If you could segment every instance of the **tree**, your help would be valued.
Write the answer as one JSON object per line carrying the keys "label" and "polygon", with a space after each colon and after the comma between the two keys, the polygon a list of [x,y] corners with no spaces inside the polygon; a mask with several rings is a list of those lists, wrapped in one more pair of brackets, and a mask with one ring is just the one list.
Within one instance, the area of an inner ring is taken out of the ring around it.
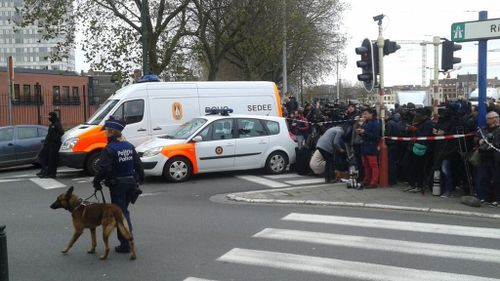
{"label": "tree", "polygon": [[[167,69],[175,55],[179,53],[185,36],[194,34],[187,28],[188,18],[187,10],[190,0],[150,0],[148,6],[142,5],[149,1],[144,0],[25,0],[23,6],[17,10],[22,15],[18,25],[22,27],[34,24],[40,28],[45,40],[61,38],[50,59],[57,60],[66,56],[69,50],[75,47],[76,43],[74,35],[78,32],[83,32],[85,39],[82,44],[82,48],[86,53],[86,57],[94,69],[117,71],[123,74],[129,73],[141,63],[143,54],[141,36],[147,35],[148,43],[147,54],[149,58],[149,70],[144,71],[159,74]],[[140,24],[144,14],[145,25]]]}
{"label": "tree", "polygon": [[199,56],[200,61],[208,69],[208,80],[216,80],[220,66],[228,52],[238,42],[237,35],[242,32],[242,28],[250,19],[248,18],[249,14],[245,13],[248,7],[252,6],[254,1],[250,0],[193,0],[195,8],[192,10],[198,28],[196,34],[196,42],[194,47]]}
{"label": "tree", "polygon": [[[287,71],[290,80],[299,80],[301,71],[304,80],[308,83],[312,83],[331,71],[336,59],[335,53],[344,47],[345,38],[339,30],[343,11],[346,9],[346,5],[338,0],[288,0],[284,1],[268,0],[256,0],[251,8],[245,11],[255,20],[243,26],[243,30],[238,35],[240,40],[229,52],[226,58],[243,72],[243,78],[250,80],[269,80],[278,83],[282,82],[282,55],[283,39],[286,35],[287,51]],[[286,33],[283,31],[286,24]]]}

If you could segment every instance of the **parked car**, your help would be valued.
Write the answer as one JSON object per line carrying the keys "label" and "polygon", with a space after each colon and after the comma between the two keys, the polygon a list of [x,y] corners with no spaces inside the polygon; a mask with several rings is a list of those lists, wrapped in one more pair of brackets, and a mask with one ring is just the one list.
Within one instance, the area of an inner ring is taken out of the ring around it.
{"label": "parked car", "polygon": [[201,173],[264,168],[269,174],[277,174],[285,172],[288,165],[295,163],[295,149],[297,145],[291,138],[287,128],[286,119],[281,117],[246,115],[223,116],[217,115],[208,115],[199,118],[195,118],[179,127],[174,134],[156,138],[140,145],[137,149],[147,175],[162,176],[172,182],[180,182],[188,180],[192,175]]}
{"label": "parked car", "polygon": [[44,139],[48,132],[48,127],[35,125],[20,125],[14,126],[0,127],[0,167],[30,164],[36,164],[38,161],[37,156],[43,145]]}

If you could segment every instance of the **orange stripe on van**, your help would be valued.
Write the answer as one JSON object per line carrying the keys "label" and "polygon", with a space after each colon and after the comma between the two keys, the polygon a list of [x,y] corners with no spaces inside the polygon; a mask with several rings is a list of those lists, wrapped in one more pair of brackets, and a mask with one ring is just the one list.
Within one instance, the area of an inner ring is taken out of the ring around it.
{"label": "orange stripe on van", "polygon": [[279,117],[283,117],[282,107],[280,97],[279,91],[277,86],[274,82],[274,90],[276,99],[276,103],[278,115]]}
{"label": "orange stripe on van", "polygon": [[185,157],[190,160],[193,170],[193,174],[197,174],[198,172],[198,167],[196,157],[195,143],[188,143],[186,144],[180,144],[165,146],[161,152],[162,154],[170,159],[174,157]]}
{"label": "orange stripe on van", "polygon": [[87,131],[75,137],[79,138],[79,140],[73,148],[73,152],[90,152],[94,150],[103,149],[107,145],[107,141],[106,132],[102,130],[102,126],[95,126]]}

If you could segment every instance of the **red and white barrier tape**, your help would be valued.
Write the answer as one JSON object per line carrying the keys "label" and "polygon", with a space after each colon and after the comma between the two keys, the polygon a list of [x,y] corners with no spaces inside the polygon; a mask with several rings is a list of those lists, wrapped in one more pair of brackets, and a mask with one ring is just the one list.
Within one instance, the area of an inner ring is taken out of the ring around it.
{"label": "red and white barrier tape", "polygon": [[447,140],[456,139],[474,136],[476,134],[474,133],[470,133],[466,134],[460,134],[448,135],[434,136],[414,137],[403,137],[385,136],[385,139],[389,140],[402,141],[430,141]]}

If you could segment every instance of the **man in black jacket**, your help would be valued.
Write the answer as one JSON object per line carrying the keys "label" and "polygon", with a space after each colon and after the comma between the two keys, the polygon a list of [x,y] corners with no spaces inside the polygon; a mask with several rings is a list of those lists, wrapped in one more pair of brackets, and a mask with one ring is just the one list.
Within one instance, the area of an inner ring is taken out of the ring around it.
{"label": "man in black jacket", "polygon": [[54,178],[56,177],[58,162],[58,155],[61,144],[61,138],[64,133],[64,131],[56,112],[49,112],[49,119],[50,123],[48,133],[45,139],[44,144],[39,154],[39,159],[41,166],[41,171],[36,175],[42,178]]}

